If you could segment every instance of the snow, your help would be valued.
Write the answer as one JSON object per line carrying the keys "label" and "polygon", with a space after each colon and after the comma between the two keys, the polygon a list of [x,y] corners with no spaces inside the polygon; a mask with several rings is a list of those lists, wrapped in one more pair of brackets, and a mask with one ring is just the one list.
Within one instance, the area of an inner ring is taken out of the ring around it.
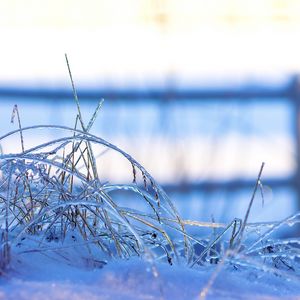
{"label": "snow", "polygon": [[[39,253],[31,253],[15,258],[9,271],[2,276],[0,283],[0,299],[8,299],[33,300],[37,299],[50,300],[72,299],[76,300],[87,299],[91,300],[98,299],[120,299],[124,300],[139,299],[172,299],[176,300],[189,299],[201,299],[201,292],[207,287],[212,276],[217,275],[208,292],[205,299],[300,299],[300,286],[298,281],[288,281],[280,276],[276,276],[272,274],[263,274],[255,273],[249,270],[237,270],[231,267],[201,267],[193,269],[183,265],[176,265],[170,266],[163,263],[153,263],[137,258],[126,260],[115,259],[97,268],[75,266]],[[79,259],[74,257],[75,261]]]}

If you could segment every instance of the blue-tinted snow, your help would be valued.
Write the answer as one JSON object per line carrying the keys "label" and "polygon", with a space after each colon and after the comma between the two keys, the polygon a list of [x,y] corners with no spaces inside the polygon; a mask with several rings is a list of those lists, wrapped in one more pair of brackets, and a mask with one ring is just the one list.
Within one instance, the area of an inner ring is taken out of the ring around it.
{"label": "blue-tinted snow", "polygon": [[[16,299],[25,300],[65,300],[69,299],[82,300],[131,300],[136,299],[140,300],[149,299],[180,300],[200,299],[200,293],[204,290],[216,269],[215,267],[205,267],[197,269],[191,269],[184,266],[171,266],[161,263],[153,265],[152,263],[142,261],[138,259],[131,259],[126,261],[116,260],[99,269],[83,268],[79,269],[73,266],[49,259],[46,255],[33,254],[27,257],[17,260],[14,265],[15,269],[0,280],[0,299],[12,300]],[[215,280],[209,289],[205,299],[218,299],[222,300],[229,299],[299,299],[300,295],[299,282],[292,278],[288,280],[279,276],[254,272],[250,270],[236,270],[232,267],[224,267],[219,270]]]}

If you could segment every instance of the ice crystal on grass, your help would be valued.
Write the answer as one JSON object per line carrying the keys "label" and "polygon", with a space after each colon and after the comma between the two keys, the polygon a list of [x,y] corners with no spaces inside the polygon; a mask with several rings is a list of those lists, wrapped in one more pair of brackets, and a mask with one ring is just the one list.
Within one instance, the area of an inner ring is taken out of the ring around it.
{"label": "ice crystal on grass", "polygon": [[[15,153],[1,154],[0,161],[1,178],[0,186],[1,190],[0,201],[2,222],[2,261],[9,260],[9,251],[11,246],[20,253],[41,252],[66,253],[76,250],[89,261],[102,261],[107,258],[118,256],[124,258],[132,256],[155,257],[170,264],[185,260],[191,267],[220,264],[242,268],[251,266],[257,270],[298,276],[299,268],[299,239],[274,239],[273,234],[284,225],[289,227],[299,223],[299,213],[280,222],[266,223],[245,223],[237,218],[228,224],[209,222],[190,221],[181,219],[171,200],[151,175],[131,156],[114,145],[90,133],[77,129],[60,126],[41,125],[22,128],[11,132],[0,138],[0,142],[12,136],[18,137],[21,129],[23,133],[49,129],[62,132],[62,136],[52,140]],[[100,177],[95,175],[95,169],[101,174],[101,168],[97,165],[104,157],[93,162],[89,151],[98,152],[99,147],[105,147],[117,153],[128,161],[128,171],[132,178],[132,183],[103,183]],[[119,203],[120,195],[126,199],[133,196],[135,201],[144,202],[144,210],[127,206]],[[189,235],[188,226],[198,226],[200,235]],[[207,237],[200,234],[203,227],[212,229],[212,235]],[[242,223],[245,229],[242,233]],[[93,163],[97,164],[92,168]]]}
{"label": "ice crystal on grass", "polygon": [[[282,226],[292,227],[300,222],[300,212],[280,222],[264,223],[249,223],[248,220],[256,192],[259,188],[263,200],[262,164],[244,220],[236,219],[227,224],[182,219],[171,200],[161,187],[143,166],[123,150],[90,132],[103,101],[100,101],[87,126],[82,119],[79,102],[72,78],[70,73],[74,96],[78,111],[74,128],[56,125],[36,125],[22,128],[17,105],[13,110],[13,117],[17,115],[19,128],[0,137],[0,145],[9,139],[17,139],[21,147],[20,151],[5,154],[0,147],[0,232],[0,269],[5,270],[9,265],[12,250],[15,256],[34,252],[47,253],[63,259],[70,263],[70,257],[78,257],[75,263],[98,267],[105,265],[105,260],[111,257],[127,258],[134,256],[140,256],[153,263],[152,269],[156,271],[154,261],[163,261],[171,265],[182,262],[193,268],[200,268],[204,266],[216,266],[215,272],[202,292],[201,297],[206,295],[221,268],[229,268],[235,270],[252,268],[259,274],[270,273],[287,278],[299,278],[300,243],[298,238],[278,239],[276,233]],[[129,182],[103,182],[101,176],[102,161],[107,150],[120,156],[128,163]],[[54,131],[56,138],[27,147],[25,137],[49,130]],[[196,226],[199,232],[196,236],[189,233],[189,226]],[[211,234],[206,236],[202,233],[201,228],[211,229]],[[136,204],[131,208],[126,199],[133,198]]]}
{"label": "ice crystal on grass", "polygon": [[[134,255],[143,255],[146,247],[159,248],[166,253],[169,262],[177,257],[177,250],[166,228],[168,226],[181,233],[185,240],[184,226],[172,202],[150,174],[135,160],[129,155],[117,147],[100,138],[86,132],[75,129],[59,126],[34,126],[22,128],[22,132],[40,130],[47,129],[60,130],[66,134],[62,137],[17,153],[1,154],[0,168],[2,173],[1,182],[2,215],[4,220],[5,207],[8,206],[8,232],[12,243],[18,243],[21,238],[27,235],[35,235],[38,246],[44,245],[45,241],[59,240],[62,244],[69,235],[76,236],[76,241],[85,244],[88,252],[96,246],[104,253],[109,256],[128,257]],[[140,172],[140,185],[138,181],[138,172],[134,175],[135,182],[131,184],[104,184],[95,174],[94,170],[102,170],[92,160],[90,152],[96,152],[98,146],[104,146],[124,157],[134,168]],[[117,200],[112,196],[115,191],[122,191],[138,195],[138,201],[144,201],[149,208],[146,212],[119,206]],[[18,135],[20,130],[16,130],[0,138],[0,142],[12,135]],[[145,181],[152,182],[149,186],[145,186]],[[55,231],[55,238],[51,237]]]}

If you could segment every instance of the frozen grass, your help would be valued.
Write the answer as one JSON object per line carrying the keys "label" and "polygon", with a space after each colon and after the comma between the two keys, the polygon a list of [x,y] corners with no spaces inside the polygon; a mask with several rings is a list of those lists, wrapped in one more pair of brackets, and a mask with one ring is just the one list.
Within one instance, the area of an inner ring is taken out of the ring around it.
{"label": "frozen grass", "polygon": [[[142,165],[120,148],[90,133],[102,104],[101,100],[86,126],[84,122],[69,66],[67,62],[78,112],[74,128],[55,125],[38,125],[22,128],[18,108],[14,106],[12,122],[16,116],[19,128],[0,137],[0,144],[8,139],[15,138],[19,140],[21,150],[14,153],[0,153],[0,200],[1,230],[0,266],[3,273],[9,269],[12,256],[30,255],[30,253],[52,254],[70,264],[70,257],[81,256],[91,267],[101,267],[111,258],[117,257],[124,258],[139,256],[154,264],[159,261],[164,261],[170,264],[184,264],[192,268],[217,265],[200,297],[205,298],[218,275],[224,267],[235,270],[253,269],[257,274],[270,273],[289,280],[299,280],[299,271],[300,241],[298,237],[283,239],[275,238],[277,232],[283,227],[292,227],[300,222],[300,212],[279,222],[265,223],[248,223],[248,219],[257,190],[262,187],[262,173],[264,165],[261,167],[244,220],[235,219],[229,224],[183,220],[170,199],[161,187]],[[101,181],[101,162],[107,149],[114,152],[128,162],[128,171],[133,183],[107,183]],[[54,130],[57,138],[25,149],[26,142],[24,135],[30,136],[48,130]],[[120,198],[129,199],[130,197],[144,204],[145,209],[132,208],[118,204]],[[189,226],[197,226],[200,230],[196,237],[189,234]],[[207,237],[201,234],[201,228],[211,228],[212,234]]]}

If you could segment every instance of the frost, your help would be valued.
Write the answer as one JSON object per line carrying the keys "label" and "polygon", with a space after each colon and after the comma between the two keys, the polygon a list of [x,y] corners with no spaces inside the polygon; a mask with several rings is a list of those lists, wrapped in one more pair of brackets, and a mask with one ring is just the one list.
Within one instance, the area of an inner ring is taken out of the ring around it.
{"label": "frost", "polygon": [[[140,280],[154,285],[155,291],[151,289],[150,298],[164,298],[165,294],[172,295],[171,299],[178,299],[179,292],[183,289],[188,300],[192,297],[203,299],[208,296],[219,276],[225,272],[234,277],[237,271],[259,279],[267,275],[299,283],[300,240],[296,237],[288,238],[279,238],[277,232],[284,227],[290,230],[300,222],[300,211],[282,221],[267,223],[249,223],[248,219],[257,189],[260,191],[263,205],[265,199],[262,178],[263,163],[244,219],[234,219],[228,224],[182,219],[172,201],[162,188],[142,165],[126,152],[105,140],[90,133],[103,102],[100,101],[86,127],[82,118],[79,102],[69,68],[74,96],[78,111],[74,128],[55,125],[38,125],[22,128],[18,108],[14,107],[12,119],[17,116],[19,128],[0,137],[0,145],[7,139],[14,138],[20,140],[21,152],[4,153],[0,147],[0,272],[5,273],[18,262],[23,261],[37,254],[64,265],[83,269],[105,269],[116,261],[120,264],[125,264],[118,259],[133,259],[140,257],[145,265]],[[101,176],[102,163],[108,150],[118,155],[127,162],[130,182],[103,182]],[[183,288],[179,280],[170,280],[170,272],[165,271],[166,265],[175,269],[180,267],[185,269],[183,281],[192,274],[196,279],[204,271],[206,280],[201,279],[201,287],[196,288],[194,283],[192,292]],[[26,148],[25,133],[30,135],[49,130],[55,131],[55,139]],[[118,278],[114,272],[113,275],[106,274],[105,282],[117,286]],[[126,273],[120,273],[125,287],[131,286]],[[176,293],[165,290],[164,285],[167,281]],[[197,227],[197,234],[190,234],[190,226]],[[221,286],[220,292],[216,294],[217,298],[225,297]],[[141,282],[132,280],[143,289]],[[206,229],[206,235],[201,232],[202,228]],[[207,229],[212,231],[207,236]],[[139,274],[135,268],[135,275]]]}

